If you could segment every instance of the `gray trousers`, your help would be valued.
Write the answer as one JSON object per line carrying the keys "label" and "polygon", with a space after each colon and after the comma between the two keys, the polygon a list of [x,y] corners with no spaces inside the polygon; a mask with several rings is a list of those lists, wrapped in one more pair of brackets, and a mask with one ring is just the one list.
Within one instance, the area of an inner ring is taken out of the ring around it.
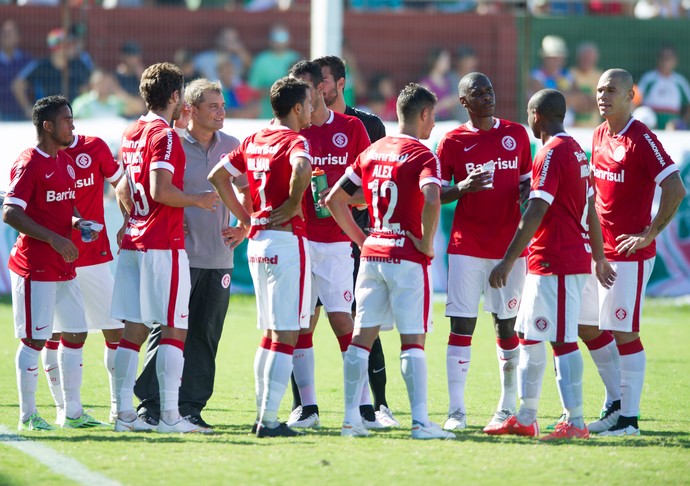
{"label": "gray trousers", "polygon": [[[224,287],[223,276],[232,274],[232,269],[208,269],[190,268],[191,286],[188,328],[184,351],[185,360],[179,398],[180,412],[182,416],[199,415],[211,397],[213,392],[216,366],[215,359],[229,302],[230,286]],[[158,420],[160,412],[159,387],[156,371],[156,357],[162,329],[158,326],[151,330],[147,346],[144,367],[135,384],[134,393],[141,402],[137,408],[141,412],[145,412]],[[230,278],[225,278],[227,284]]]}

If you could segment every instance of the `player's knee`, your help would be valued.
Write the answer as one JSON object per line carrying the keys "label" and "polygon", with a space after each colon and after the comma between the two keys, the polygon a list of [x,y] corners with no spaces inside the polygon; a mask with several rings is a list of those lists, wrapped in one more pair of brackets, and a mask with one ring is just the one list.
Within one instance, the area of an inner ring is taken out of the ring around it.
{"label": "player's knee", "polygon": [[457,317],[451,317],[451,332],[455,334],[468,335],[473,335],[476,324],[477,318]]}

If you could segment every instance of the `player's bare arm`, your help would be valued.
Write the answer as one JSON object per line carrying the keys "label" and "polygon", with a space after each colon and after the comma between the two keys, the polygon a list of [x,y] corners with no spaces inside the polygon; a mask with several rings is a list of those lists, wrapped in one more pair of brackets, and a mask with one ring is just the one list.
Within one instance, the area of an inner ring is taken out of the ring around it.
{"label": "player's bare arm", "polygon": [[154,201],[172,207],[188,207],[192,206],[211,211],[215,211],[220,203],[218,195],[214,192],[205,192],[194,194],[188,194],[179,189],[172,184],[172,173],[165,169],[156,169],[151,172],[151,195]]}
{"label": "player's bare arm", "polygon": [[[85,221],[75,206],[73,209],[72,226],[73,229],[80,230],[82,221]],[[98,239],[100,232],[95,230],[91,229],[91,241]]]}
{"label": "player's bare arm", "polygon": [[491,173],[487,171],[483,171],[480,166],[468,174],[467,178],[452,186],[442,187],[440,199],[442,204],[446,204],[460,199],[464,194],[482,191],[490,189],[489,184],[491,181]]}
{"label": "player's bare arm", "polygon": [[297,157],[292,165],[292,173],[290,181],[289,197],[282,205],[271,212],[271,222],[274,227],[288,223],[293,216],[298,215],[303,218],[301,211],[301,202],[304,192],[310,185],[312,168],[309,160],[303,157]]}
{"label": "player's bare arm", "polygon": [[76,260],[78,256],[78,249],[69,238],[65,238],[37,223],[19,206],[7,204],[3,206],[3,222],[4,222],[19,232],[35,239],[46,242],[51,245],[54,250],[61,255],[66,262],[72,262]]}
{"label": "player's bare arm", "polygon": [[629,256],[637,250],[648,247],[673,218],[686,194],[682,181],[678,172],[674,172],[663,180],[660,185],[661,189],[661,197],[658,211],[651,224],[644,229],[641,233],[635,234],[625,234],[619,235],[616,239],[619,243],[616,248],[617,253]]}
{"label": "player's bare arm", "polygon": [[366,238],[366,236],[359,226],[355,223],[348,205],[351,199],[352,194],[356,194],[361,188],[352,182],[345,174],[334,187],[326,198],[325,203],[335,220],[351,240],[361,248]]}
{"label": "player's bare arm", "polygon": [[527,199],[528,199],[531,188],[531,179],[527,179],[520,182],[519,185],[519,202],[521,205],[526,203]]}
{"label": "player's bare arm", "polygon": [[595,264],[595,274],[601,285],[605,288],[610,288],[615,281],[617,275],[606,258],[604,252],[603,239],[601,227],[595,207],[595,197],[591,196],[588,202],[588,220],[590,243],[592,251],[592,257]]}
{"label": "player's bare arm", "polygon": [[529,243],[539,227],[544,216],[549,208],[549,204],[545,201],[539,198],[529,199],[527,208],[520,221],[515,234],[502,259],[493,269],[489,277],[489,283],[494,288],[503,288],[507,283],[508,276],[516,260],[522,253]]}
{"label": "player's bare arm", "polygon": [[411,240],[417,250],[431,258],[434,257],[433,239],[438,226],[441,202],[440,195],[441,192],[440,187],[435,184],[427,184],[422,187],[422,193],[424,197],[424,205],[422,211],[422,239],[416,238],[411,232],[407,231],[407,235]]}
{"label": "player's bare arm", "polygon": [[[237,247],[247,236],[250,226],[249,224],[244,224],[239,217],[237,226],[224,228],[220,231],[226,245],[227,246],[232,249]],[[238,188],[239,196],[239,201],[248,215],[252,210],[251,196],[249,186]]]}
{"label": "player's bare arm", "polygon": [[[251,210],[248,211],[246,205],[239,201],[235,192],[232,186],[233,177],[225,168],[222,163],[218,163],[212,170],[208,177],[209,182],[212,184],[221,200],[244,227],[249,228],[251,223],[249,213]],[[243,201],[247,198],[243,196]]]}

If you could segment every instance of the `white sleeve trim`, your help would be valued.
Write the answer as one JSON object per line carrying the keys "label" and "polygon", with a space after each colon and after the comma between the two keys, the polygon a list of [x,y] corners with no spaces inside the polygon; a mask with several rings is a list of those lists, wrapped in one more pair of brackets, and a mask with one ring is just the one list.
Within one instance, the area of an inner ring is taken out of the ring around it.
{"label": "white sleeve trim", "polygon": [[111,176],[105,179],[111,183],[117,181],[123,174],[122,168],[118,167],[118,170]]}
{"label": "white sleeve trim", "polygon": [[442,179],[441,184],[443,187],[447,187],[451,185],[451,181],[447,180],[443,180]]}
{"label": "white sleeve trim", "polygon": [[594,188],[590,186],[588,189],[587,193],[587,197],[588,199],[595,195],[594,190]]}
{"label": "white sleeve trim", "polygon": [[167,170],[168,171],[174,174],[175,170],[173,165],[167,162],[164,162],[160,161],[158,162],[154,162],[150,164],[150,171],[161,169]]}
{"label": "white sleeve trim", "polygon": [[300,152],[293,154],[290,159],[290,165],[294,165],[296,159],[301,157],[306,158],[311,164],[312,160],[312,156],[307,152]]}
{"label": "white sleeve trim", "polygon": [[528,172],[528,173],[520,175],[519,178],[519,182],[523,182],[531,179],[531,172]]}
{"label": "white sleeve trim", "polygon": [[361,187],[362,183],[362,181],[360,177],[355,173],[350,165],[346,169],[345,174],[352,182]]}
{"label": "white sleeve trim", "polygon": [[235,167],[231,164],[229,160],[225,159],[227,160],[224,162],[220,162],[228,173],[233,177],[238,177],[243,174]]}
{"label": "white sleeve trim", "polygon": [[539,198],[545,201],[550,205],[552,204],[554,200],[554,196],[553,196],[547,192],[542,190],[536,190],[530,192],[529,199],[534,199]]}
{"label": "white sleeve trim", "polygon": [[23,200],[15,197],[5,197],[3,205],[15,205],[21,207],[25,211],[27,207],[27,203]]}
{"label": "white sleeve trim", "polygon": [[420,189],[426,185],[431,184],[435,184],[439,186],[441,186],[442,185],[441,180],[435,177],[427,177],[421,180],[420,179],[419,185]]}
{"label": "white sleeve trim", "polygon": [[675,172],[679,171],[678,165],[672,164],[662,171],[655,177],[654,182],[658,185],[659,185],[670,175]]}

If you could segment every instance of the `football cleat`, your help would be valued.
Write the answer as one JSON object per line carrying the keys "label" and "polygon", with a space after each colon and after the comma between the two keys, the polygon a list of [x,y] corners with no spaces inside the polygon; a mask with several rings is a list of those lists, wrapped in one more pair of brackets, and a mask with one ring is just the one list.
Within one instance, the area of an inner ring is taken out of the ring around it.
{"label": "football cleat", "polygon": [[368,420],[363,416],[361,416],[363,426],[367,429],[372,429],[374,430],[387,428],[383,424],[379,422],[379,420],[375,418],[376,419],[372,421]]}
{"label": "football cleat", "polygon": [[211,430],[215,427],[213,425],[209,424],[199,415],[187,415],[189,416],[185,416],[185,417],[189,422],[193,424],[201,427],[205,429]]}
{"label": "football cleat", "polygon": [[438,424],[431,422],[426,427],[420,424],[415,422],[412,427],[411,434],[412,439],[420,440],[443,439],[443,440],[456,439],[456,437],[454,433],[444,430]]}
{"label": "football cleat", "polygon": [[550,431],[555,430],[557,426],[561,423],[567,422],[567,413],[563,412],[561,416],[554,422],[548,425],[545,429]]}
{"label": "football cleat", "polygon": [[504,435],[506,434],[524,436],[535,437],[539,435],[539,429],[537,421],[534,422],[528,425],[524,425],[517,421],[517,415],[512,415],[498,427],[485,432],[490,435]]}
{"label": "football cleat", "polygon": [[288,418],[287,423],[290,424],[291,422],[295,422],[298,421],[302,414],[302,406],[300,405],[293,409]]}
{"label": "football cleat", "polygon": [[344,422],[341,429],[341,436],[346,437],[369,437],[370,433],[364,424],[351,424],[347,422]]}
{"label": "football cleat", "polygon": [[618,419],[617,423],[609,429],[598,434],[600,436],[620,437],[621,436],[640,436],[640,431],[636,417],[626,417],[621,415]]}
{"label": "football cleat", "polygon": [[304,435],[304,433],[300,432],[289,427],[287,425],[285,422],[280,422],[277,427],[271,428],[267,427],[265,424],[261,423],[257,425],[256,434],[257,438],[282,437],[292,437]]}
{"label": "football cleat", "polygon": [[459,409],[450,413],[442,429],[449,430],[461,430],[466,428],[466,413]]}
{"label": "football cleat", "polygon": [[313,413],[305,417],[298,416],[297,420],[293,420],[293,414],[291,414],[287,422],[288,427],[301,428],[320,428],[320,422],[318,413]]}
{"label": "football cleat", "polygon": [[18,425],[18,431],[45,431],[54,430],[54,427],[46,422],[36,411],[25,421],[20,421]]}
{"label": "football cleat", "polygon": [[585,439],[589,438],[589,430],[585,427],[581,429],[575,427],[572,423],[566,422],[560,422],[552,433],[540,438],[540,440],[545,441],[563,439],[569,439],[578,438]]}
{"label": "football cleat", "polygon": [[193,423],[186,418],[181,418],[179,421],[173,424],[169,424],[161,419],[158,424],[157,429],[157,433],[203,433],[208,434],[212,433],[212,430],[207,428],[202,427]]}
{"label": "football cleat", "polygon": [[392,412],[389,408],[384,405],[381,405],[379,410],[375,412],[376,421],[384,427],[387,428],[399,427],[400,423],[394,417]]}
{"label": "football cleat", "polygon": [[483,430],[485,433],[493,429],[501,426],[505,420],[506,420],[511,416],[516,413],[510,410],[503,409],[496,411],[493,417],[487,426],[485,426]]}
{"label": "football cleat", "polygon": [[104,423],[97,420],[92,417],[83,410],[81,416],[74,419],[65,416],[63,421],[60,425],[62,428],[81,429],[99,427],[109,427],[109,424]]}
{"label": "football cleat", "polygon": [[617,424],[620,413],[620,407],[621,405],[620,400],[616,400],[609,406],[603,416],[598,420],[587,425],[590,432],[595,433],[600,433],[608,430]]}
{"label": "football cleat", "polygon": [[149,431],[156,430],[156,426],[146,422],[141,416],[137,416],[134,420],[130,421],[126,421],[122,419],[116,418],[114,426],[114,432],[145,432]]}

